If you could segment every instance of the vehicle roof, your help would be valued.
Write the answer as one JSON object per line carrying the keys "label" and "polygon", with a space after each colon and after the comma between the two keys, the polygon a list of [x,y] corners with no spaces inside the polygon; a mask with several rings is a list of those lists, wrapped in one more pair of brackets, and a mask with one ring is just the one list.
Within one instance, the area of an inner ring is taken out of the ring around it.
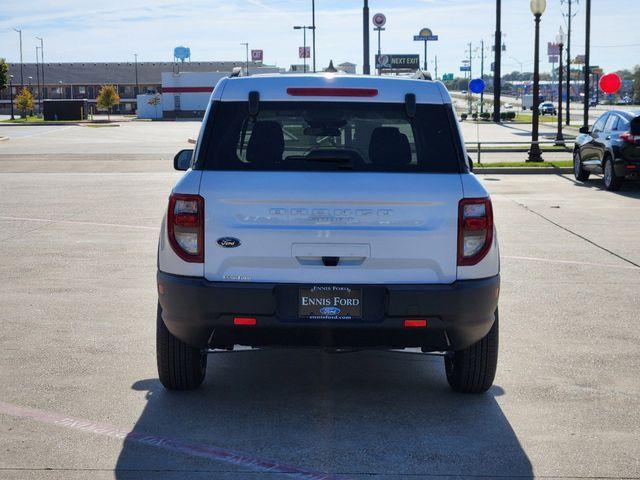
{"label": "vehicle roof", "polygon": [[615,109],[611,109],[601,114],[598,118],[599,118],[609,113],[616,113],[624,116],[630,119],[640,116],[640,110],[629,110]]}
{"label": "vehicle roof", "polygon": [[[402,77],[391,77],[360,75],[332,74],[322,73],[320,74],[268,74],[245,77],[225,78],[219,81],[212,95],[211,100],[231,101],[246,101],[250,91],[259,91],[261,100],[270,101],[324,101],[400,103],[405,101],[405,94],[410,93],[415,94],[417,103],[442,104],[452,102],[445,85],[438,81],[421,80]],[[288,87],[343,88],[369,88],[378,90],[377,95],[372,97],[314,96],[292,96],[287,93]]]}

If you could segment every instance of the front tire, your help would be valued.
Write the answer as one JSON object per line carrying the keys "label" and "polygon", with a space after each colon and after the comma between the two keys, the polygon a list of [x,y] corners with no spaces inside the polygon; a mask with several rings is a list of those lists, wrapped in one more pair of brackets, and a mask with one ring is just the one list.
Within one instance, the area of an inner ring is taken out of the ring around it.
{"label": "front tire", "polygon": [[619,190],[623,182],[623,178],[619,177],[616,175],[613,161],[610,157],[606,157],[604,165],[604,176],[603,176],[605,188],[608,191],[615,191]]}
{"label": "front tire", "polygon": [[162,319],[162,309],[158,303],[157,312],[156,346],[157,364],[159,378],[164,387],[170,390],[191,390],[200,386],[206,375],[207,356],[200,349],[189,346],[173,335],[167,328]]}
{"label": "front tire", "polygon": [[576,150],[573,155],[574,169],[574,175],[577,181],[584,181],[588,180],[590,173],[584,169],[582,165],[581,158],[579,150]]}
{"label": "front tire", "polygon": [[486,336],[476,343],[464,349],[449,353],[444,357],[447,380],[453,390],[462,393],[484,393],[492,386],[497,367],[499,330],[498,321],[498,310],[496,310],[494,324]]}

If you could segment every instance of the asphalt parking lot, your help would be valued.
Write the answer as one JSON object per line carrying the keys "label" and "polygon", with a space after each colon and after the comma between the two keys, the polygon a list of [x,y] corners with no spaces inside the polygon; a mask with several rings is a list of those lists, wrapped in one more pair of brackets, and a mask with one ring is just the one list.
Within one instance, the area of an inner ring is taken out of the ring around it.
{"label": "asphalt parking lot", "polygon": [[640,298],[637,293],[640,282],[640,183],[624,185],[622,192],[604,192],[599,177],[579,185],[568,175],[493,175],[483,177],[492,194],[502,253],[501,328],[500,362],[494,388],[482,396],[452,394],[447,385],[441,358],[406,352],[367,352],[331,354],[310,350],[258,350],[213,354],[203,389],[187,393],[165,392],[158,381],[155,364],[155,283],[157,235],[169,190],[180,174],[170,171],[170,153],[186,146],[184,140],[196,124],[173,124],[177,130],[150,134],[158,150],[138,151],[139,146],[68,147],[52,145],[49,153],[8,142],[0,146],[0,238],[3,251],[0,273],[2,298],[0,342],[0,475],[2,479],[279,478],[435,478],[448,476],[476,478],[640,478]]}

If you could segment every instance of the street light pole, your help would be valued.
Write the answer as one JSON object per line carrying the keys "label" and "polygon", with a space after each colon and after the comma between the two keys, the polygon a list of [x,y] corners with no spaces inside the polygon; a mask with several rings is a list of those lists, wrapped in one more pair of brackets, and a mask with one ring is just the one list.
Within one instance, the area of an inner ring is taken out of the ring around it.
{"label": "street light pole", "polygon": [[44,68],[44,64],[43,43],[43,38],[39,37],[34,37],[40,41],[40,45],[41,63],[42,74],[41,79],[42,77],[42,83],[43,93],[42,97],[44,100],[45,79]]}
{"label": "street light pole", "polygon": [[543,161],[540,148],[538,143],[539,137],[539,50],[540,24],[541,16],[546,8],[546,0],[531,0],[531,10],[534,15],[535,23],[534,69],[533,99],[532,138],[529,153],[528,162],[539,162]]}
{"label": "street light pole", "polygon": [[501,0],[496,0],[496,25],[494,45],[494,60],[493,83],[493,95],[494,99],[493,120],[496,123],[500,123],[500,107],[501,103],[500,99],[501,95],[501,42],[502,38],[501,27]]}
{"label": "street light pole", "polygon": [[558,108],[557,125],[556,146],[565,146],[562,128],[562,108],[563,102],[562,98],[563,82],[563,58],[564,34],[561,26],[557,37],[557,41],[559,49],[558,86]]}
{"label": "street light pole", "polygon": [[243,45],[244,45],[246,50],[246,75],[249,76],[249,52],[248,54],[249,48],[249,43],[245,42],[244,42],[240,44]]}
{"label": "street light pole", "polygon": [[315,0],[312,0],[312,51],[313,73],[316,73],[316,36],[315,13]]}
{"label": "street light pole", "polygon": [[[481,79],[484,80],[484,41],[482,38],[481,43]],[[480,113],[484,113],[484,89],[480,94]]]}
{"label": "street light pole", "polygon": [[369,37],[369,13],[368,0],[364,0],[363,11],[363,74],[368,75],[370,74],[370,61],[369,54],[370,50]]}
{"label": "street light pole", "polygon": [[135,99],[139,93],[138,71],[138,64],[137,60],[138,58],[138,54],[134,53],[135,74],[135,83],[136,85],[134,95]]}
{"label": "street light pole", "polygon": [[293,26],[294,30],[303,30],[303,65],[304,73],[307,73],[306,60],[307,56],[306,55],[306,30],[310,30],[315,31],[315,28],[312,26],[300,25],[298,26]]}
{"label": "street light pole", "polygon": [[40,47],[37,46],[35,47],[36,51],[36,73],[38,96],[39,113],[42,113],[42,93],[40,85],[40,75],[39,60],[39,56],[38,51]]}
{"label": "street light pole", "polygon": [[585,54],[584,77],[584,105],[583,128],[588,129],[589,123],[589,112],[590,90],[590,41],[591,19],[591,0],[586,0],[586,4],[585,41]]}
{"label": "street light pole", "polygon": [[571,87],[571,43],[572,21],[572,17],[576,15],[572,13],[572,3],[578,0],[561,0],[561,3],[567,2],[568,6],[567,21],[567,27],[568,27],[566,43],[567,56],[566,81],[567,98],[566,121],[566,125],[569,126],[570,124],[570,109]]}
{"label": "street light pole", "polygon": [[24,87],[23,66],[22,42],[22,31],[21,29],[13,28],[13,30],[19,33],[19,38],[20,60],[20,78],[21,84],[20,82],[21,91]]}
{"label": "street light pole", "polygon": [[14,76],[13,75],[9,75],[9,80],[10,100],[10,109],[11,115],[10,120],[15,120],[14,114],[14,110],[13,89],[13,80]]}

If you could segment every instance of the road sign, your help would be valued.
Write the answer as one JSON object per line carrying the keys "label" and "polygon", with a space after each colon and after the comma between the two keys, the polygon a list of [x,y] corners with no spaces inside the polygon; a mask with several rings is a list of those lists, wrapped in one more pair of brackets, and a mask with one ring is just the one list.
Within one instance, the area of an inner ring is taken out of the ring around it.
{"label": "road sign", "polygon": [[263,50],[259,49],[261,50],[251,50],[251,55],[252,61],[257,62],[262,62],[263,60]]}
{"label": "road sign", "polygon": [[299,58],[310,58],[310,47],[308,46],[306,47],[299,47]]}
{"label": "road sign", "polygon": [[462,65],[464,66],[460,66],[460,72],[470,72],[471,70],[471,66],[467,65]]}
{"label": "road sign", "polygon": [[453,73],[447,73],[443,75],[442,80],[445,81],[449,81],[454,79],[454,77]]}
{"label": "road sign", "polygon": [[428,35],[430,36],[415,35],[413,38],[414,41],[438,41],[438,35]]}
{"label": "road sign", "polygon": [[547,55],[550,56],[558,56],[559,54],[559,44],[551,42],[548,42],[547,47]]}
{"label": "road sign", "polygon": [[383,27],[386,23],[386,17],[384,14],[380,13],[376,13],[372,18],[373,25],[378,28]]}
{"label": "road sign", "polygon": [[415,70],[419,69],[419,55],[415,54],[383,54],[381,55],[376,55],[375,60],[377,69],[392,69]]}

